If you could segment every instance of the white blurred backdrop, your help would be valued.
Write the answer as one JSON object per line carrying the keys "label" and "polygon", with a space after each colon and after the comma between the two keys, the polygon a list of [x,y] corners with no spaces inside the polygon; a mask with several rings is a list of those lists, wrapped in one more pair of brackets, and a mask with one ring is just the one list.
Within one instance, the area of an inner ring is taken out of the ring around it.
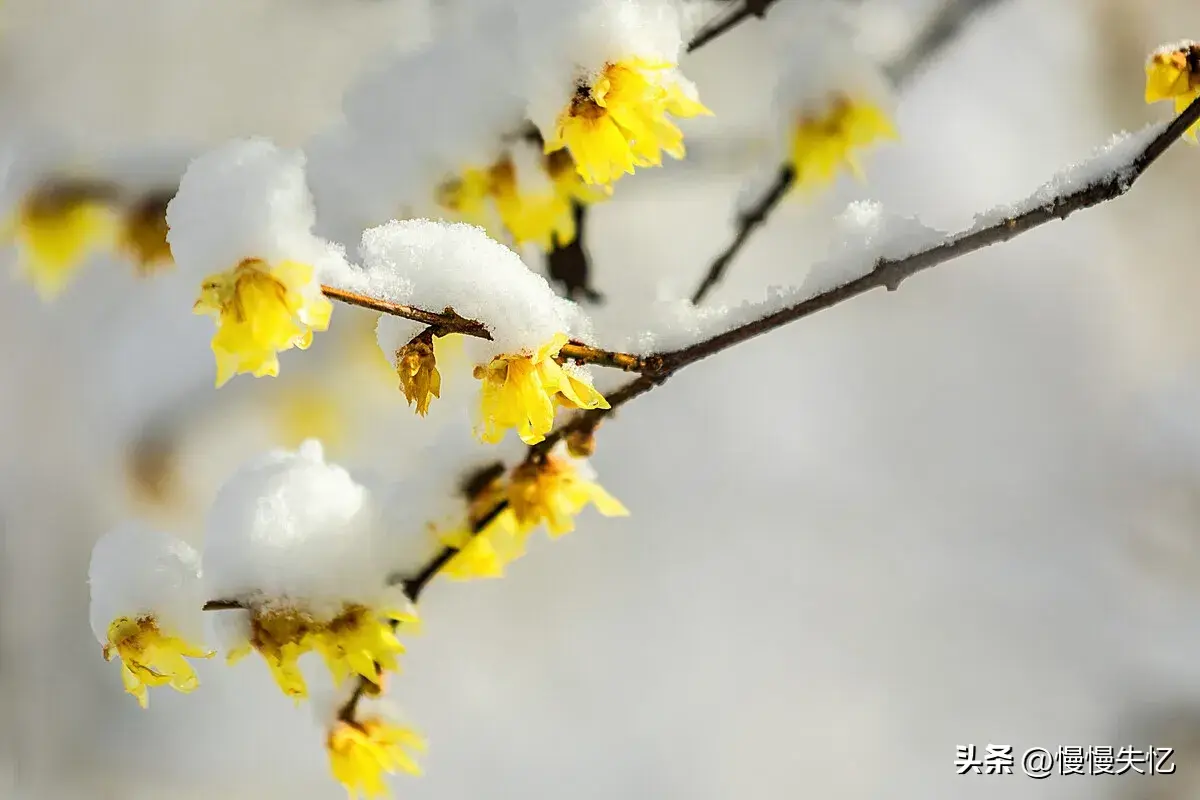
{"label": "white blurred backdrop", "polygon": [[[1192,190],[1200,179],[1200,150],[1177,147],[1125,198],[911,279],[898,293],[873,293],[692,367],[605,424],[594,462],[607,488],[632,510],[628,520],[586,515],[575,534],[535,549],[501,582],[435,583],[421,603],[426,631],[412,643],[395,694],[431,743],[424,778],[393,781],[397,798],[595,798],[1186,798],[1200,796],[1200,345],[1200,239]],[[51,306],[14,280],[0,292],[0,735],[0,795],[27,798],[338,798],[316,724],[275,690],[261,662],[201,664],[197,694],[154,693],[148,712],[130,700],[88,629],[86,572],[91,543],[117,520],[140,516],[195,542],[215,485],[243,458],[278,440],[284,381],[362,381],[331,342],[284,358],[284,377],[211,389],[210,323],[189,313],[194,286],[169,274],[139,282],[117,262],[95,263]],[[9,0],[0,10],[0,133],[15,169],[42,152],[195,151],[237,135],[262,134],[294,146],[335,118],[344,86],[386,50],[417,46],[470,7],[470,0]],[[903,139],[870,159],[866,184],[845,180],[820,199],[790,202],[748,248],[713,301],[758,297],[766,284],[796,284],[825,250],[829,218],[851,200],[867,198],[950,231],[991,206],[1015,200],[1122,129],[1134,129],[1166,113],[1142,104],[1142,60],[1159,43],[1200,34],[1200,8],[1191,0],[1008,0],[980,18],[902,92],[897,120]],[[685,66],[716,116],[687,126],[693,159],[628,178],[590,220],[595,285],[613,304],[688,292],[732,232],[732,208],[763,144],[769,95],[760,44],[769,15],[691,57]],[[1038,746],[1123,744],[1177,747],[1178,773],[1171,777],[956,776],[955,744]],[[375,396],[354,398],[339,458],[384,473],[407,442],[387,435],[389,413],[411,413],[385,378]],[[879,40],[901,42],[938,0],[862,0]],[[342,342],[362,339],[345,309]],[[147,473],[167,481],[147,493]]]}

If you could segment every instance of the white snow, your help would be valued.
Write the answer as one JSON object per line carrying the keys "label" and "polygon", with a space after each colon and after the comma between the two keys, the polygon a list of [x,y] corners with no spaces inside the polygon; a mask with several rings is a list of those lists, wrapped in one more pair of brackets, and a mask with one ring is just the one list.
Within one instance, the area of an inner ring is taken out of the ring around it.
{"label": "white snow", "polygon": [[178,191],[167,208],[168,240],[176,263],[181,270],[201,276],[230,269],[246,258],[260,258],[272,264],[285,259],[312,265],[318,273],[344,264],[344,250],[314,235],[315,213],[305,176],[305,157],[300,151],[281,149],[262,137],[231,141],[191,161],[182,179]]}
{"label": "white snow", "polygon": [[212,599],[246,599],[253,603],[295,605],[319,614],[336,613],[344,602],[378,603],[390,565],[382,558],[378,512],[372,495],[343,468],[325,461],[321,443],[310,439],[296,451],[274,450],[247,463],[231,477],[219,491],[207,518],[205,550],[207,592]]}
{"label": "white snow", "polygon": [[1052,206],[1056,201],[1074,192],[1115,178],[1125,187],[1134,179],[1134,162],[1147,146],[1169,126],[1169,122],[1152,123],[1136,133],[1125,132],[1113,135],[1108,143],[1094,150],[1088,158],[1065,167],[1026,198],[1010,204],[1001,205],[975,216],[974,231],[1000,223],[1005,219],[1025,213],[1036,208]]}
{"label": "white snow", "polygon": [[395,302],[437,312],[451,306],[459,315],[485,323],[494,341],[470,340],[471,352],[479,362],[503,353],[532,352],[559,332],[582,339],[590,333],[588,320],[576,304],[557,296],[544,278],[530,271],[516,253],[488,237],[482,229],[470,225],[421,219],[390,223],[364,231],[360,251],[364,268],[326,276],[331,283]]}
{"label": "white snow", "polygon": [[90,622],[94,634],[101,643],[107,642],[107,629],[116,617],[154,616],[164,634],[179,636],[196,645],[204,643],[203,598],[200,555],[186,543],[169,535],[149,530],[135,523],[124,523],[101,537],[93,547],[88,577],[91,595]]}

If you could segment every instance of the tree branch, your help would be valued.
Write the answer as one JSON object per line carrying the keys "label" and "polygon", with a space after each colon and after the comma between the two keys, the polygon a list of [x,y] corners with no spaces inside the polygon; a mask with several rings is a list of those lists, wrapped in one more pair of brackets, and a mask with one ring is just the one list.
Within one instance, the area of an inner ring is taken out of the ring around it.
{"label": "tree branch", "polygon": [[1147,143],[1131,160],[1085,186],[1058,194],[1041,204],[983,227],[973,227],[949,236],[938,243],[901,258],[881,258],[862,276],[762,317],[683,348],[657,353],[663,364],[662,371],[640,376],[607,396],[611,409],[595,409],[576,414],[549,434],[545,441],[531,447],[531,451],[546,452],[569,433],[592,431],[611,413],[625,403],[663,383],[682,368],[762,334],[806,317],[877,288],[897,289],[903,281],[919,272],[1001,242],[1005,242],[1054,220],[1063,220],[1073,213],[1123,196],[1144,173],[1200,119],[1200,99],[1196,99]]}
{"label": "tree branch", "polygon": [[[975,15],[1003,0],[948,0],[905,51],[884,69],[898,90],[914,76],[919,69],[945,48]],[[796,175],[790,163],[780,167],[772,184],[747,210],[738,216],[738,226],[732,241],[710,265],[692,297],[693,304],[701,303],[727,272],[729,265],[744,247],[756,229],[760,228],[788,194],[794,183]]]}
{"label": "tree branch", "polygon": [[768,8],[777,0],[743,0],[739,6],[731,11],[725,12],[716,19],[707,24],[691,39],[686,48],[685,52],[690,53],[709,43],[752,17],[763,19]]}
{"label": "tree branch", "polygon": [[[440,313],[430,311],[361,294],[329,285],[322,285],[322,293],[330,299],[400,317],[429,325],[433,335],[442,336],[455,333],[488,340],[493,339],[483,322],[463,317],[449,307]],[[559,361],[573,360],[581,364],[591,364],[638,373],[655,373],[661,370],[662,364],[653,357],[644,357],[622,352],[605,350],[572,340],[562,347],[557,357]]]}

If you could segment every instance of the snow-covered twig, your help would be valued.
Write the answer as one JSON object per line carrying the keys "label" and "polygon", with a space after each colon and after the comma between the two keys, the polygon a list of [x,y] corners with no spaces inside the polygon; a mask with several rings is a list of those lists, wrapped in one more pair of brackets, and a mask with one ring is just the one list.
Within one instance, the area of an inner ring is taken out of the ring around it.
{"label": "snow-covered twig", "polygon": [[[945,48],[975,15],[1002,0],[950,0],[927,24],[908,48],[887,67],[886,72],[897,88],[908,82],[924,64]],[[781,166],[769,187],[737,216],[738,226],[733,239],[709,266],[692,296],[692,302],[699,305],[724,276],[734,258],[739,254],[754,232],[761,227],[792,189],[797,174],[789,162]]]}

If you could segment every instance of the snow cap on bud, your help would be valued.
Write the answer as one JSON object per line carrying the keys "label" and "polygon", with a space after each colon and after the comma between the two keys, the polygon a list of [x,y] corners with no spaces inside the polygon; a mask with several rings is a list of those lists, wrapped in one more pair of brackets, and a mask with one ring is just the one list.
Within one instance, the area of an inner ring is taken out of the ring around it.
{"label": "snow cap on bud", "polygon": [[274,450],[244,465],[220,489],[208,517],[205,552],[207,593],[217,599],[243,599],[262,605],[293,605],[317,612],[338,613],[346,602],[375,606],[384,590],[389,566],[381,556],[377,510],[369,490],[355,481],[344,468],[326,462],[321,443],[309,439],[296,451]]}

